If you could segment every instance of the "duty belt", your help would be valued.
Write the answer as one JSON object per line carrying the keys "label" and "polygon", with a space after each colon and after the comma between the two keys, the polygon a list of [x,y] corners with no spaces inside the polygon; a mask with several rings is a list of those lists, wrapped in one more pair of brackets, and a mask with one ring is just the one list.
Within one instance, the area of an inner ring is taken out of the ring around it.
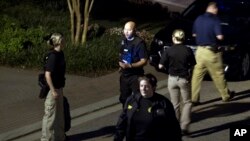
{"label": "duty belt", "polygon": [[208,49],[214,52],[215,53],[217,53],[219,51],[217,47],[216,46],[206,45],[201,45],[197,46],[200,47]]}
{"label": "duty belt", "polygon": [[181,77],[181,79],[186,79],[186,78],[182,76],[172,75],[168,75],[171,77],[177,78],[178,81]]}
{"label": "duty belt", "polygon": [[206,46],[202,45],[199,45],[199,47],[210,49],[216,48],[215,47],[207,45]]}

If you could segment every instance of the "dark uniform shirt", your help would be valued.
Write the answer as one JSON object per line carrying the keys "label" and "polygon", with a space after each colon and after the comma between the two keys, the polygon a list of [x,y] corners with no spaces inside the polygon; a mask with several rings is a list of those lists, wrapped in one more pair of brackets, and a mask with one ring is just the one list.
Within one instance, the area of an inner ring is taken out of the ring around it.
{"label": "dark uniform shirt", "polygon": [[222,35],[221,27],[219,18],[215,15],[211,13],[206,13],[204,14],[199,16],[195,21],[193,27],[193,34],[196,34],[196,41],[197,45],[208,45],[212,46],[216,45],[216,40],[217,42],[216,36],[218,35]]}
{"label": "dark uniform shirt", "polygon": [[173,46],[169,48],[164,52],[160,61],[160,64],[164,65],[167,68],[170,75],[182,77],[184,78],[189,77],[189,69],[196,64],[196,63],[193,52],[190,48],[186,47],[185,45],[177,44],[178,45],[173,45]]}
{"label": "dark uniform shirt", "polygon": [[45,67],[45,71],[47,71],[51,72],[51,74],[52,82],[55,88],[58,89],[64,87],[65,83],[65,73],[66,65],[65,61],[64,54],[61,50],[60,52],[54,51],[50,51],[48,55],[48,59],[46,64]]}
{"label": "dark uniform shirt", "polygon": [[132,125],[131,129],[134,130],[135,135],[134,136],[136,137],[134,137],[136,141],[145,141],[147,138],[147,132],[149,129],[147,128],[150,128],[150,124],[152,123],[153,117],[151,112],[152,104],[152,103],[149,97],[147,100],[146,98],[142,98],[140,101],[139,105],[140,105],[139,107],[134,114],[134,116],[132,118]]}
{"label": "dark uniform shirt", "polygon": [[[133,40],[131,41],[130,41],[126,39],[122,40],[120,51],[120,61],[126,63],[130,64],[135,63],[139,61],[144,58],[147,59],[147,52],[145,42],[140,38],[136,36],[135,36]],[[144,74],[144,72],[143,67],[139,68],[131,68],[123,69],[122,72],[125,75],[140,75]]]}

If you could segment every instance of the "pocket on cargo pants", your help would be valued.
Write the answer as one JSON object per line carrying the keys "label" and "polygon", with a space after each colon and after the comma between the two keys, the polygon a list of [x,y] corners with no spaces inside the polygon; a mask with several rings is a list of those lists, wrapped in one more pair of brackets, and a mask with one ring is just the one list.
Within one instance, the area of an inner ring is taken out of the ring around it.
{"label": "pocket on cargo pants", "polygon": [[51,91],[50,91],[47,96],[45,102],[44,106],[45,106],[44,112],[45,112],[43,117],[42,128],[42,136],[41,140],[53,140],[54,136],[54,131],[53,131],[54,129],[55,115],[56,102],[51,93]]}

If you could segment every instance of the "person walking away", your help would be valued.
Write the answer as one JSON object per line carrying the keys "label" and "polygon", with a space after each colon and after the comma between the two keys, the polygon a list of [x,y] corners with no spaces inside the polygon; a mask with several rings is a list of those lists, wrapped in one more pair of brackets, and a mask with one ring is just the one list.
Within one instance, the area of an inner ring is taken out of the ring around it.
{"label": "person walking away", "polygon": [[155,76],[151,74],[145,74],[145,76],[139,78],[139,86],[140,92],[137,94],[131,95],[127,100],[119,118],[116,126],[116,130],[114,138],[114,141],[123,141],[124,138],[126,138],[126,141],[165,141],[169,140],[174,141],[181,141],[182,139],[180,126],[178,121],[175,115],[174,109],[172,104],[167,98],[162,95],[158,94],[155,92],[157,84],[157,80]]}
{"label": "person walking away", "polygon": [[196,56],[195,56],[197,63],[194,68],[192,79],[192,101],[194,105],[200,104],[199,97],[200,90],[202,81],[205,75],[208,71],[214,83],[222,98],[222,102],[228,102],[233,98],[233,94],[228,89],[226,79],[225,81],[222,59],[222,53],[218,49],[218,45],[217,40],[223,40],[223,36],[221,28],[220,20],[217,16],[218,11],[217,2],[210,2],[207,7],[206,12],[198,17],[195,21],[193,27],[193,35],[196,39],[197,46]]}
{"label": "person walking away", "polygon": [[128,97],[133,93],[137,93],[139,90],[138,77],[143,75],[144,71],[143,67],[147,64],[147,57],[148,59],[145,41],[136,35],[136,27],[135,22],[131,21],[130,21],[125,24],[123,32],[125,37],[122,41],[121,44],[119,55],[119,59],[120,73],[121,73],[120,78],[120,95],[119,99],[123,106],[124,106],[125,103],[127,98]]}
{"label": "person walking away", "polygon": [[[176,116],[179,121],[181,126],[182,132],[184,135],[188,134],[188,128],[191,121],[191,109],[192,105],[191,100],[191,88],[190,84],[191,76],[191,71],[196,63],[193,52],[190,48],[182,44],[185,38],[185,34],[184,31],[180,29],[177,29],[173,31],[172,38],[174,45],[166,50],[163,54],[159,64],[159,69],[169,68],[168,69],[169,74],[168,79],[168,89],[170,94],[170,98],[172,103],[174,107]],[[180,97],[182,98],[183,104],[183,108],[181,113],[180,104],[181,106]]]}
{"label": "person walking away", "polygon": [[46,65],[45,66],[45,75],[46,81],[50,89],[45,100],[45,113],[43,117],[42,124],[42,134],[41,141],[63,141],[65,140],[64,123],[64,117],[63,96],[63,88],[65,85],[65,72],[66,66],[65,61],[64,54],[62,50],[64,46],[64,38],[62,34],[58,33],[53,33],[48,41],[48,43],[51,47],[51,49],[48,56]]}

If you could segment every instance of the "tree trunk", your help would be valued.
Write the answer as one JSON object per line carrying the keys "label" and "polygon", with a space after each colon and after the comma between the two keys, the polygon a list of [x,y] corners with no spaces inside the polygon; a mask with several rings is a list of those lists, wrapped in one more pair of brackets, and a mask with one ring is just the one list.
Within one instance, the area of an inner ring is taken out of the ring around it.
{"label": "tree trunk", "polygon": [[74,24],[74,13],[71,0],[67,0],[68,6],[70,12],[70,16],[71,28],[70,27],[71,35],[71,40],[74,44],[74,37],[75,33],[74,30],[75,32],[74,27],[75,29]]}
{"label": "tree trunk", "polygon": [[87,36],[88,28],[89,17],[84,17],[84,28],[82,36],[82,44],[85,44],[87,40]]}
{"label": "tree trunk", "polygon": [[[81,24],[82,20],[81,11],[81,6],[80,0],[67,0],[68,6],[70,12],[71,32],[71,38],[72,42],[74,45],[78,45],[80,41],[80,37],[81,39],[81,43],[84,44],[86,43],[88,28],[89,19],[89,15],[93,5],[94,1],[95,0],[85,0],[84,17],[84,24],[82,28]],[[83,27],[83,31],[81,30]]]}
{"label": "tree trunk", "polygon": [[67,0],[68,5],[70,13],[70,17],[71,27],[71,40],[74,45],[78,45],[79,43],[81,32],[81,19],[80,4],[80,0]]}
{"label": "tree trunk", "polygon": [[84,25],[82,37],[82,44],[85,44],[87,40],[88,25],[89,23],[89,15],[92,9],[92,8],[94,1],[95,0],[87,0],[85,1],[84,16]]}
{"label": "tree trunk", "polygon": [[81,32],[81,20],[80,5],[80,0],[76,0],[75,2],[75,6],[74,10],[75,8],[76,22],[76,27],[75,40],[75,44],[78,45],[79,44],[79,40]]}

